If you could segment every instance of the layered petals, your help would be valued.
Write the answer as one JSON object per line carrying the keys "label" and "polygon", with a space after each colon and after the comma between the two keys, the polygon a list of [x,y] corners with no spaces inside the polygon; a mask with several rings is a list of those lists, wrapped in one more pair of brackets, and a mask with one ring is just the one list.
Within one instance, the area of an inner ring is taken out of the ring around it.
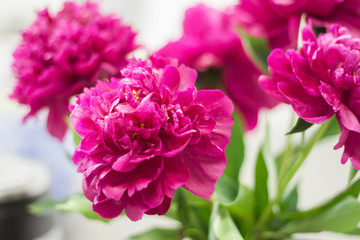
{"label": "layered petals", "polygon": [[[157,57],[151,57],[145,61],[132,59],[127,67],[121,70],[122,78],[112,78],[110,82],[100,80],[94,88],[86,89],[78,98],[70,117],[71,122],[77,132],[83,139],[76,149],[73,160],[84,177],[83,184],[84,195],[93,203],[93,209],[105,218],[114,218],[124,211],[131,220],[136,221],[142,218],[143,214],[165,214],[170,206],[176,188],[183,187],[201,197],[210,198],[217,180],[223,172],[226,162],[224,150],[229,142],[233,120],[230,116],[234,108],[232,103],[226,95],[218,90],[203,90],[198,92],[194,86],[196,75],[195,70],[178,64],[177,60]],[[115,209],[112,213],[111,208]]]}
{"label": "layered petals", "polygon": [[329,27],[332,23],[340,24],[347,27],[354,35],[359,36],[360,32],[360,12],[359,10],[360,0],[320,0],[286,1],[264,0],[242,0],[231,10],[239,24],[243,27],[252,35],[259,37],[268,38],[270,45],[273,49],[278,48],[292,48],[296,46],[298,31],[301,15],[305,13],[318,26]]}
{"label": "layered petals", "polygon": [[262,76],[259,78],[260,84],[266,91],[276,97],[283,102],[291,104],[294,110],[300,118],[312,123],[322,123],[330,118],[335,114],[342,132],[339,142],[335,147],[336,149],[344,146],[344,153],[342,159],[342,164],[350,159],[354,167],[359,169],[360,164],[360,156],[359,152],[355,146],[358,144],[360,131],[360,115],[359,92],[360,76],[358,72],[360,61],[360,39],[353,37],[347,29],[338,25],[333,25],[328,31],[328,33],[321,34],[316,38],[312,32],[310,26],[305,27],[302,35],[304,43],[301,49],[284,51],[279,49],[273,50],[268,59],[270,76]]}
{"label": "layered petals", "polygon": [[[195,68],[201,73],[205,75],[209,73],[210,77],[205,78],[203,83],[199,82],[198,85],[206,89],[211,88],[219,88],[219,84],[225,89],[243,115],[244,123],[245,128],[249,130],[255,128],[257,124],[258,112],[263,108],[271,108],[278,104],[276,100],[264,93],[257,81],[260,71],[252,62],[248,57],[245,52],[232,18],[230,14],[208,7],[204,4],[200,4],[187,10],[185,16],[183,23],[183,35],[179,40],[171,42],[156,52],[158,55],[174,57],[180,60],[180,62]],[[220,72],[215,81],[211,81],[212,73],[213,71]]]}
{"label": "layered petals", "polygon": [[33,24],[22,33],[22,41],[13,54],[14,58],[13,69],[18,81],[11,96],[22,104],[29,105],[31,110],[26,117],[36,115],[38,111],[45,108],[49,110],[47,125],[49,133],[62,141],[67,129],[66,119],[68,112],[69,98],[82,92],[84,88],[95,85],[96,80],[119,74],[119,68],[127,64],[126,55],[138,47],[134,42],[135,34],[130,27],[122,24],[120,20],[112,15],[103,16],[99,13],[97,4],[87,2],[83,5],[78,5],[72,2],[65,2],[62,10],[53,16],[46,9],[38,13],[37,18]]}

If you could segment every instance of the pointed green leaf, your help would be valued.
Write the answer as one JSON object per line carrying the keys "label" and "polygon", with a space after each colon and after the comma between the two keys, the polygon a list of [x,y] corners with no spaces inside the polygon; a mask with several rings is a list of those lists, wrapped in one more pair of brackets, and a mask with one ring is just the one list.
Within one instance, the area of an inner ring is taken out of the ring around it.
{"label": "pointed green leaf", "polygon": [[292,134],[305,131],[306,130],[312,126],[314,124],[304,121],[306,120],[304,120],[300,118],[299,117],[294,127],[287,133],[286,134],[286,135],[291,134]]}
{"label": "pointed green leaf", "polygon": [[356,169],[352,166],[350,166],[349,183],[350,182],[354,179],[354,178],[356,175],[358,171],[357,169]]}
{"label": "pointed green leaf", "polygon": [[180,187],[176,193],[176,201],[178,205],[178,214],[179,220],[185,227],[189,224],[190,218],[190,209],[187,202],[186,198],[183,192],[185,190],[181,188]]}
{"label": "pointed green leaf", "polygon": [[162,239],[167,240],[179,240],[183,239],[183,236],[181,235],[181,231],[176,229],[169,229],[159,228],[155,228],[143,233],[130,237],[129,240],[158,240]]}
{"label": "pointed green leaf", "polygon": [[286,218],[290,220],[297,219],[302,219],[306,218],[310,216],[316,215],[332,207],[342,201],[346,198],[348,197],[352,197],[356,198],[359,196],[360,190],[360,179],[359,179],[354,182],[346,189],[343,191],[339,193],[328,201],[323,204],[320,205],[309,210],[300,212],[297,212],[293,214],[289,214]]}
{"label": "pointed green leaf", "polygon": [[215,202],[213,206],[213,210],[211,215],[210,226],[210,239],[227,240],[231,239],[232,240],[243,240],[243,239],[231,217],[227,209],[218,203]]}
{"label": "pointed green leaf", "polygon": [[80,213],[89,219],[98,220],[105,222],[109,222],[110,220],[111,219],[106,219],[101,217],[98,213],[94,212],[92,208],[92,203],[83,195],[76,195],[69,198],[69,199],[62,203],[56,204],[55,207],[58,210],[65,212],[76,212]]}
{"label": "pointed green leaf", "polygon": [[255,168],[255,186],[254,190],[255,198],[255,213],[256,217],[259,217],[262,212],[267,204],[268,202],[268,172],[264,157],[261,149],[260,149],[257,160]]}
{"label": "pointed green leaf", "polygon": [[216,181],[215,187],[214,198],[219,201],[223,203],[230,203],[234,201],[238,193],[239,187],[239,183],[226,175],[222,175],[222,177],[218,179],[217,183]]}
{"label": "pointed green leaf", "polygon": [[[189,237],[188,232],[194,239],[194,234],[206,236],[208,232],[209,222],[210,217],[211,213],[211,204],[209,200],[201,198],[186,190],[181,188],[176,190],[174,198],[170,208],[166,216],[170,217],[179,221],[182,225],[185,230],[189,230],[185,235]],[[197,229],[197,231],[190,230],[189,229]]]}
{"label": "pointed green leaf", "polygon": [[321,139],[326,139],[324,138],[335,136],[333,135],[338,135],[342,132],[341,131],[338,124],[336,117],[335,116],[328,120],[329,121],[329,125],[325,132],[324,133]]}
{"label": "pointed green leaf", "polygon": [[231,132],[230,142],[228,146],[226,147],[225,151],[227,158],[227,164],[225,169],[223,175],[226,175],[236,181],[238,181],[239,174],[242,164],[244,160],[245,147],[244,145],[243,132],[241,122],[239,118],[239,114],[235,111],[232,115],[234,119],[234,123]]}
{"label": "pointed green leaf", "polygon": [[298,191],[297,184],[288,194],[281,202],[279,206],[281,211],[282,212],[284,213],[288,212],[292,212],[296,211],[297,207],[298,199]]}
{"label": "pointed green leaf", "polygon": [[347,197],[342,201],[320,213],[300,220],[291,221],[282,228],[280,229],[279,233],[289,234],[303,232],[314,232],[329,231],[336,232],[340,233],[349,231],[353,229],[357,226],[360,221],[360,203],[355,198],[351,197]]}
{"label": "pointed green leaf", "polygon": [[[222,197],[222,198],[215,194],[215,199],[228,210],[235,221],[241,227],[240,232],[246,234],[254,224],[254,194],[252,190],[244,185],[239,185],[237,190],[230,190],[235,192],[230,193],[231,198]],[[224,185],[217,185],[221,188],[225,188],[229,186],[228,184],[224,183]],[[237,197],[233,198],[233,196],[234,195]],[[230,188],[233,189],[233,187]]]}

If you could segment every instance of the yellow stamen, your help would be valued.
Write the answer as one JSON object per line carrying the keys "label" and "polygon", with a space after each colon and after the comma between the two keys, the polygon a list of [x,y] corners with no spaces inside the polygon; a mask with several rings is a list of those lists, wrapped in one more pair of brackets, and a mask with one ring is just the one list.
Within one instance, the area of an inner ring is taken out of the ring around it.
{"label": "yellow stamen", "polygon": [[136,98],[138,97],[137,93],[134,89],[133,92],[133,93]]}

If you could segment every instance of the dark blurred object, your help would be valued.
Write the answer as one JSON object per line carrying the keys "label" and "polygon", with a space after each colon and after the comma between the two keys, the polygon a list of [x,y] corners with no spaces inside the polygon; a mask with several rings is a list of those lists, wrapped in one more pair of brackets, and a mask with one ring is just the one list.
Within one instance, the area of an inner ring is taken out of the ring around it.
{"label": "dark blurred object", "polygon": [[38,163],[26,160],[10,155],[0,156],[0,239],[5,240],[18,240],[53,239],[61,239],[61,234],[54,234],[60,236],[55,238],[53,233],[52,237],[44,237],[52,231],[55,226],[56,220],[54,212],[49,212],[43,215],[34,215],[29,212],[28,205],[47,196],[50,186],[50,177],[46,168]]}

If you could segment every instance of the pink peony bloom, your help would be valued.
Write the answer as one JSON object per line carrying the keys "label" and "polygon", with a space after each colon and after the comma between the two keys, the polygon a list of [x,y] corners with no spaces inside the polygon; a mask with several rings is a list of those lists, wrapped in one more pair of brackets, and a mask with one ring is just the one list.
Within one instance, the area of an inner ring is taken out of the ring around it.
{"label": "pink peony bloom", "polygon": [[360,139],[360,74],[359,70],[360,62],[360,39],[352,36],[347,29],[338,25],[333,25],[326,34],[320,34],[317,39],[308,25],[305,27],[302,33],[303,41],[303,47],[297,51],[293,50],[284,51],[276,48],[270,55],[268,59],[269,67],[269,71],[272,77],[262,76],[259,79],[260,83],[267,92],[282,101],[291,104],[293,108],[299,117],[311,123],[321,123],[332,117],[335,112],[342,133],[339,142],[334,148],[339,148],[345,145],[342,163],[346,162],[349,158],[356,169],[360,169],[360,153],[357,147]]}
{"label": "pink peony bloom", "polygon": [[83,88],[94,85],[96,79],[118,74],[118,68],[127,65],[126,55],[137,47],[134,41],[135,34],[129,26],[122,25],[121,21],[112,15],[104,16],[98,12],[98,5],[91,3],[86,3],[81,6],[71,2],[66,2],[62,11],[58,12],[55,16],[51,16],[46,9],[38,13],[37,18],[33,25],[22,33],[22,41],[14,53],[13,69],[18,80],[17,84],[11,96],[19,102],[30,106],[31,110],[25,118],[34,115],[41,109],[49,108],[47,127],[50,134],[62,140],[67,130],[66,117],[69,111],[68,106],[69,98],[82,92]]}
{"label": "pink peony bloom", "polygon": [[252,130],[256,125],[259,110],[264,107],[269,108],[275,106],[277,102],[272,98],[266,95],[260,87],[257,81],[260,72],[254,64],[249,59],[245,53],[240,39],[229,15],[225,13],[201,4],[187,10],[183,24],[184,35],[178,40],[169,43],[157,52],[158,55],[168,56],[178,58],[180,62],[195,68],[200,72],[204,72],[213,69],[220,70],[223,81],[227,92],[239,108],[245,120],[245,127]]}
{"label": "pink peony bloom", "polygon": [[270,45],[274,48],[279,48],[296,47],[299,24],[301,15],[305,13],[321,25],[328,26],[332,23],[337,23],[346,26],[351,30],[353,34],[360,35],[360,0],[305,0],[301,1],[293,0],[285,0],[281,1],[273,0],[242,0],[234,9],[234,14],[242,26],[251,34],[257,37],[264,37],[269,38]]}
{"label": "pink peony bloom", "polygon": [[197,76],[196,71],[182,65],[178,65],[177,60],[151,57],[146,61],[131,61],[129,65],[121,71],[122,78],[112,78],[110,82],[99,81],[94,88],[86,89],[79,96],[70,118],[76,132],[83,137],[73,156],[73,161],[78,167],[78,171],[84,174],[83,187],[85,196],[93,202],[93,209],[105,218],[114,218],[124,210],[127,216],[134,221],[141,219],[144,214],[165,214],[169,208],[175,189],[182,187],[203,198],[209,198],[213,192],[215,183],[225,169],[226,159],[224,149],[229,142],[233,120],[230,116],[234,108],[232,102],[219,90],[205,90],[197,91],[194,85]]}

